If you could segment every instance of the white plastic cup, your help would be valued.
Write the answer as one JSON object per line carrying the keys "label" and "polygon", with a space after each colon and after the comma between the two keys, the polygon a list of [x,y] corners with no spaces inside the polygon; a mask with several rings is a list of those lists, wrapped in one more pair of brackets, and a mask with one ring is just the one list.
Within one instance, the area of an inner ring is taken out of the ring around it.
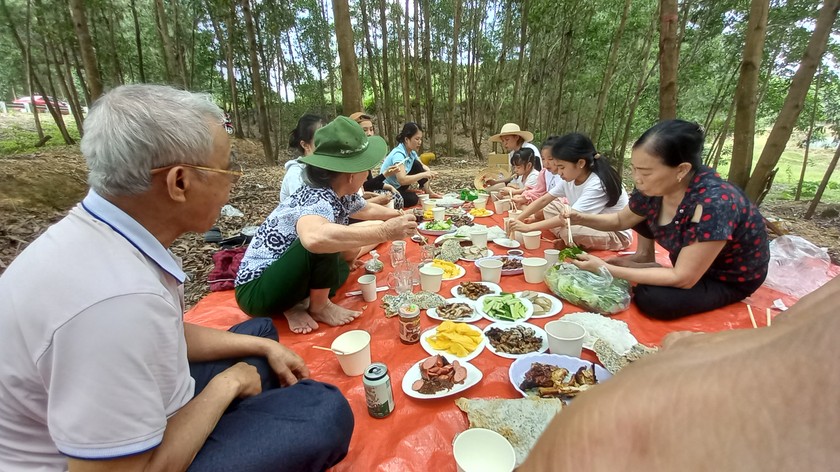
{"label": "white plastic cup", "polygon": [[548,266],[552,266],[558,262],[559,258],[559,250],[555,249],[545,249],[544,252],[544,258],[546,259]]}
{"label": "white plastic cup", "polygon": [[505,212],[509,211],[511,207],[509,199],[499,199],[494,202],[495,214],[502,214]]}
{"label": "white plastic cup", "polygon": [[453,443],[453,454],[458,472],[512,472],[515,466],[516,460],[515,451],[507,439],[495,431],[481,428],[470,428],[457,435]]}
{"label": "white plastic cup", "polygon": [[371,274],[367,274],[362,276],[358,278],[358,283],[361,288],[362,296],[365,302],[372,302],[377,300],[376,281],[376,276]]}
{"label": "white plastic cup", "polygon": [[430,199],[428,198],[430,198],[428,194],[418,194],[418,198],[421,203],[424,203]]}
{"label": "white plastic cup", "polygon": [[586,331],[584,327],[576,323],[562,320],[555,320],[546,324],[544,328],[548,336],[549,348],[550,353],[570,356],[579,358],[581,354]]}
{"label": "white plastic cup", "polygon": [[529,232],[522,233],[525,248],[531,250],[538,249],[540,245],[541,231],[531,231]]}
{"label": "white plastic cup", "polygon": [[511,218],[516,218],[524,211],[519,209],[513,210],[515,209],[510,209],[508,213],[508,216]]}
{"label": "white plastic cup", "polygon": [[485,227],[471,230],[470,235],[470,239],[473,245],[479,247],[487,247],[488,235],[488,231]]}
{"label": "white plastic cup", "polygon": [[528,283],[534,284],[543,282],[543,277],[547,266],[547,262],[545,259],[536,257],[522,258],[522,263],[525,280]]}
{"label": "white plastic cup", "polygon": [[343,352],[345,354],[336,354],[340,365],[345,374],[349,376],[358,376],[363,374],[365,370],[371,363],[371,357],[370,346],[371,336],[367,331],[361,330],[352,330],[344,333],[337,337],[331,344],[332,349]]}
{"label": "white plastic cup", "polygon": [[500,259],[481,259],[477,264],[480,270],[482,281],[498,284],[500,282],[503,263]]}
{"label": "white plastic cup", "polygon": [[444,220],[445,216],[445,208],[443,207],[434,207],[432,211],[433,211],[433,217],[434,221],[439,222]]}
{"label": "white plastic cup", "polygon": [[444,270],[441,268],[429,265],[425,265],[419,269],[420,275],[421,290],[435,293],[440,291]]}
{"label": "white plastic cup", "polygon": [[487,197],[482,197],[478,198],[473,202],[474,208],[483,210],[486,209],[487,199]]}
{"label": "white plastic cup", "polygon": [[422,202],[424,212],[433,210],[435,207],[435,203],[427,199],[423,201]]}

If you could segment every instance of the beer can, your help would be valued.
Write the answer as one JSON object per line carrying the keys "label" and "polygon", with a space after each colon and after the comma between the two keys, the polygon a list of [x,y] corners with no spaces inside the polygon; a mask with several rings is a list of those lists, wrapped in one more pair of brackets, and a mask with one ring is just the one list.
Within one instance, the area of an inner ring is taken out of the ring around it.
{"label": "beer can", "polygon": [[363,382],[367,406],[369,414],[375,418],[383,418],[391,414],[394,409],[394,404],[392,388],[386,365],[383,363],[372,363],[365,371],[363,378]]}

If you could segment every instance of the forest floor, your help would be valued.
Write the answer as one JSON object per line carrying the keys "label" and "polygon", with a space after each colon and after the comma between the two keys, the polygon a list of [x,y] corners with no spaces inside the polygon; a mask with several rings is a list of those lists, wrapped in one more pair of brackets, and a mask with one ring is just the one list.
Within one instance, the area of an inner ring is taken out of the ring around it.
{"label": "forest floor", "polygon": [[[0,273],[32,241],[52,224],[62,218],[86,193],[86,165],[77,146],[60,146],[26,154],[0,155]],[[264,164],[261,145],[251,140],[234,140],[233,146],[245,170],[245,175],[232,191],[229,203],[244,213],[243,217],[220,217],[218,224],[225,237],[237,235],[242,227],[260,224],[276,205],[283,172],[283,167]],[[776,200],[764,203],[761,208],[765,217],[778,223],[785,231],[802,236],[820,247],[826,247],[834,263],[840,263],[840,204],[822,204],[813,220],[803,220],[802,215],[807,207],[808,201],[793,202]],[[208,293],[207,275],[212,267],[212,254],[219,249],[217,245],[205,243],[200,234],[186,234],[177,240],[171,248],[174,253],[183,259],[184,267],[190,278],[185,287],[186,303],[191,306]],[[472,186],[473,176],[487,165],[476,158],[441,156],[430,165],[440,174],[433,187],[439,191],[454,191]],[[457,137],[456,148],[471,149],[468,139]]]}

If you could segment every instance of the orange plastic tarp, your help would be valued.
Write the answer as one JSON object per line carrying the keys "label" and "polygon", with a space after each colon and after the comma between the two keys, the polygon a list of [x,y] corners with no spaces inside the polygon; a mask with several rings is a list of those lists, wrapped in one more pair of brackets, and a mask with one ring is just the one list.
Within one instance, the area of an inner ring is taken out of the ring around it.
{"label": "orange plastic tarp", "polygon": [[[348,326],[330,327],[322,324],[318,330],[305,335],[293,334],[282,316],[275,320],[282,343],[297,352],[305,359],[314,379],[337,385],[351,403],[356,423],[348,457],[332,470],[339,471],[456,471],[451,444],[455,435],[468,427],[467,417],[454,404],[455,398],[518,398],[519,394],[508,381],[508,369],[513,360],[498,357],[486,349],[470,362],[483,372],[483,378],[479,384],[455,396],[432,400],[418,400],[406,396],[401,389],[402,378],[411,366],[428,355],[419,344],[403,345],[398,338],[398,317],[386,318],[380,305],[382,296],[394,291],[379,292],[380,300],[367,304],[359,297],[346,297],[344,292],[359,289],[356,279],[364,272],[359,268],[336,295],[334,302],[351,309],[363,310],[362,316]],[[388,368],[394,393],[395,411],[383,420],[368,416],[361,377],[344,376],[333,353],[312,349],[313,345],[328,346],[339,334],[352,329],[364,329],[372,335],[372,362],[384,362]],[[744,303],[736,303],[721,309],[668,322],[652,320],[641,315],[632,303],[631,308],[613,317],[627,323],[635,337],[643,344],[658,345],[667,333],[683,330],[711,332],[752,327]],[[226,329],[249,318],[238,308],[232,291],[211,293],[185,315],[185,321],[215,328]],[[763,287],[750,298],[759,327],[764,326],[765,307],[772,307],[772,301],[780,297],[789,307],[796,299]],[[501,285],[505,291],[534,290],[551,293],[545,284],[527,284],[522,275],[503,276]],[[462,281],[480,281],[480,275],[473,263],[460,262],[467,272],[462,279],[444,282],[439,293],[446,298],[450,298],[450,289]],[[390,268],[388,255],[389,242],[378,247],[387,269],[377,276],[377,286],[385,285]],[[585,311],[565,302],[561,314],[551,318],[528,321],[541,327],[564,314]],[[419,246],[408,241],[407,254],[410,260],[419,260]],[[540,256],[552,245],[544,240],[538,250],[525,250],[526,256]],[[476,220],[489,226],[501,224],[501,218],[495,216]],[[421,315],[422,330],[434,327],[438,322]],[[658,262],[669,264],[666,252],[658,247]],[[592,361],[597,360],[592,352],[584,350],[584,357]],[[482,329],[491,322],[482,320],[473,324]],[[503,248],[491,244],[497,255]],[[594,253],[606,257],[615,253]]]}

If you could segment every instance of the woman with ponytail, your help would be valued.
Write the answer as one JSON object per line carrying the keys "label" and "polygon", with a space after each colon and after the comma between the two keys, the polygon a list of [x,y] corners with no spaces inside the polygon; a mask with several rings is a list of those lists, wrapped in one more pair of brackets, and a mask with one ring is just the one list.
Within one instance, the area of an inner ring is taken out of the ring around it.
{"label": "woman with ponytail", "polygon": [[391,166],[396,166],[398,172],[385,178],[385,182],[395,187],[403,199],[405,208],[416,205],[419,200],[416,192],[409,187],[415,183],[431,198],[440,198],[440,196],[431,189],[430,181],[437,176],[437,172],[432,171],[419,160],[418,152],[422,145],[423,131],[419,124],[412,122],[406,122],[396,139],[397,145],[386,157],[380,167],[380,173],[387,175]]}
{"label": "woman with ponytail", "polygon": [[[617,213],[627,205],[628,197],[617,173],[609,164],[606,158],[599,154],[589,138],[579,133],[571,133],[560,137],[551,146],[550,156],[557,173],[560,177],[549,191],[526,207],[521,215],[509,226],[512,231],[527,231],[549,229],[561,239],[555,240],[555,246],[561,249],[570,245],[564,217],[559,216],[565,206],[554,201],[565,197],[573,210],[583,213],[592,214]],[[574,224],[571,228],[574,243],[588,250],[620,250],[628,247],[632,240],[631,230],[611,231],[602,231]],[[526,219],[540,211],[544,213],[546,219],[529,224],[525,223]]]}

